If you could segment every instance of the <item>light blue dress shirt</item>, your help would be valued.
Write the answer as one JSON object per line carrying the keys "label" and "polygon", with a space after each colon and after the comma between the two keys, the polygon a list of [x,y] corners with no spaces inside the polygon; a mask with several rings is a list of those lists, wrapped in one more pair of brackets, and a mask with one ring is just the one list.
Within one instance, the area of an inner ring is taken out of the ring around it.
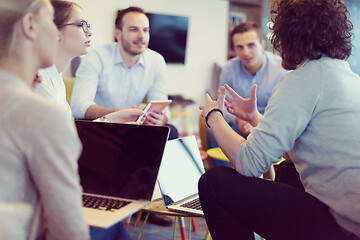
{"label": "light blue dress shirt", "polygon": [[[250,96],[251,89],[254,84],[258,84],[257,91],[257,104],[258,110],[262,115],[264,112],[264,110],[275,86],[281,81],[287,72],[287,71],[282,68],[281,63],[282,59],[278,56],[264,50],[264,60],[262,66],[255,76],[251,75],[247,70],[243,64],[238,57],[233,58],[229,60],[223,68],[220,75],[219,88],[225,84],[227,84],[235,90],[240,96],[245,98],[249,98]],[[225,118],[228,123],[235,124],[235,116],[231,115],[232,114],[225,112]]]}
{"label": "light blue dress shirt", "polygon": [[[89,52],[89,53],[81,59],[81,63],[77,72],[72,94],[71,107],[73,115],[75,119],[83,119],[89,106],[95,104],[107,107],[124,109],[132,106],[141,104],[146,96],[147,101],[168,99],[165,89],[166,83],[166,64],[164,58],[158,53],[147,48],[140,56],[138,63],[129,69],[124,63],[118,47],[118,43],[112,43]],[[170,114],[167,111],[167,117],[170,118]]]}

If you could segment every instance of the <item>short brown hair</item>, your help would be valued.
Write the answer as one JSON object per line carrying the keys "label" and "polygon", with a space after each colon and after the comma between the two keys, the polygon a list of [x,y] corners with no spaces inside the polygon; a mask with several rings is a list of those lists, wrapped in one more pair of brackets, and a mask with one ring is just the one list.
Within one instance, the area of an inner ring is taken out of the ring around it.
{"label": "short brown hair", "polygon": [[257,34],[260,41],[262,39],[261,34],[261,30],[256,23],[249,21],[248,21],[236,26],[235,27],[231,33],[231,48],[233,48],[233,36],[236,34],[240,34],[254,30]]}
{"label": "short brown hair", "polygon": [[340,0],[275,0],[272,4],[272,8],[271,13],[274,24],[272,28],[273,32],[271,41],[275,49],[279,51],[283,60],[283,67],[287,69],[295,69],[298,64],[307,59],[320,59],[323,53],[331,58],[342,59],[346,59],[350,56],[352,48],[351,40],[352,41],[353,34],[350,32],[354,27],[348,18],[349,13],[344,3]]}
{"label": "short brown hair", "polygon": [[143,14],[148,17],[145,12],[142,8],[138,7],[137,7],[132,6],[122,10],[119,10],[115,21],[115,26],[116,28],[121,30],[123,25],[123,21],[122,20],[125,14],[129,13],[130,12],[137,12]]}

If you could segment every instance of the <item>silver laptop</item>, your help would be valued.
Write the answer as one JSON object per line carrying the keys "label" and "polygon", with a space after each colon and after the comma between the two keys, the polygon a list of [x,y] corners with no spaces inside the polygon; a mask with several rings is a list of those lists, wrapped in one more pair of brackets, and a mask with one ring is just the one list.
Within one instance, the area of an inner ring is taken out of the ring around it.
{"label": "silver laptop", "polygon": [[160,189],[165,205],[168,210],[191,213],[195,215],[202,216],[204,215],[200,205],[198,194],[198,180],[205,171],[203,163],[195,136],[190,136],[168,141],[166,145],[158,177],[158,181]]}
{"label": "silver laptop", "polygon": [[83,189],[83,208],[88,225],[103,228],[107,228],[146,206],[151,200],[164,150],[169,134],[169,128],[165,127],[137,125],[83,121],[75,121],[78,133],[83,145],[83,151],[79,160],[79,168],[80,182]]}

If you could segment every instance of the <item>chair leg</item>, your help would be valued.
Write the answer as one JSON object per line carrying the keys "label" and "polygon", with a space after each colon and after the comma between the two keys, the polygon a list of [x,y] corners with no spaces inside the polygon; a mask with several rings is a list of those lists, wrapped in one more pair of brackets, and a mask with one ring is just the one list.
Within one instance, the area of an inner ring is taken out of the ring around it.
{"label": "chair leg", "polygon": [[193,230],[191,231],[196,232],[197,232],[197,228],[195,218],[193,217],[191,217],[191,221]]}
{"label": "chair leg", "polygon": [[137,214],[137,215],[134,225],[130,234],[130,236],[132,236],[135,229],[139,224],[141,215],[139,211]]}
{"label": "chair leg", "polygon": [[176,229],[177,223],[177,219],[175,216],[174,221],[174,225],[173,236],[173,240],[176,240]]}
{"label": "chair leg", "polygon": [[209,230],[207,230],[204,240],[209,240],[210,236],[210,234]]}
{"label": "chair leg", "polygon": [[137,216],[136,226],[138,227],[140,223],[140,219],[142,214],[142,211],[139,211],[137,214],[138,218]]}
{"label": "chair leg", "polygon": [[130,228],[129,227],[132,215],[131,215],[125,219],[124,222],[126,229]]}
{"label": "chair leg", "polygon": [[140,240],[141,238],[141,236],[147,221],[150,213],[147,213],[146,217],[145,217],[143,225],[140,232],[137,240]]}
{"label": "chair leg", "polygon": [[188,239],[191,240],[191,236],[192,224],[193,221],[191,220],[193,220],[190,216],[189,219],[189,226],[188,235]]}
{"label": "chair leg", "polygon": [[179,217],[179,222],[181,237],[182,240],[187,240],[185,225],[184,219],[183,217]]}

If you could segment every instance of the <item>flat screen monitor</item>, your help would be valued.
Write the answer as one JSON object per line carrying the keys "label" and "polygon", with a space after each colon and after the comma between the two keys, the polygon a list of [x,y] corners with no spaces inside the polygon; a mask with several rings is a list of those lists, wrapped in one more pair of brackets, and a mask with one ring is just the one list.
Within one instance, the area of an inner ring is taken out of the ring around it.
{"label": "flat screen monitor", "polygon": [[186,48],[188,29],[189,17],[169,15],[148,13],[150,24],[150,37],[149,48],[155,51],[160,53],[165,59],[166,63],[179,63],[184,64],[185,62]]}

